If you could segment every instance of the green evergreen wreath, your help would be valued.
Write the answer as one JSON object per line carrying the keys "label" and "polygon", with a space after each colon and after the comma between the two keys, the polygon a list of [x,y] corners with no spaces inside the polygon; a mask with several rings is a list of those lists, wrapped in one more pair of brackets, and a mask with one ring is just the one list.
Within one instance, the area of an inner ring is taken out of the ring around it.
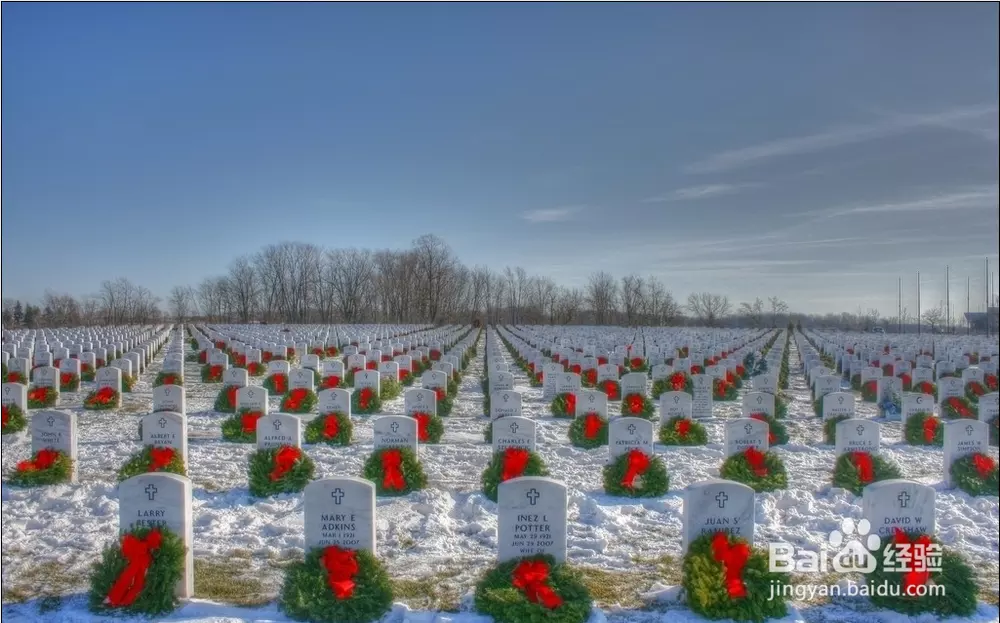
{"label": "green evergreen wreath", "polygon": [[411,417],[417,420],[418,439],[419,443],[426,444],[435,444],[439,443],[445,431],[444,420],[440,417],[433,414],[419,412],[411,413]]}
{"label": "green evergreen wreath", "polygon": [[644,395],[635,393],[631,393],[623,396],[620,406],[620,413],[622,417],[637,417],[649,420],[655,419],[655,403],[649,398]]}
{"label": "green evergreen wreath", "polygon": [[[582,582],[580,574],[564,563],[556,563],[552,556],[540,555],[499,563],[489,570],[477,584],[475,594],[475,610],[479,613],[490,616],[497,623],[584,623],[591,617],[592,597]],[[514,586],[514,572],[525,562],[532,564],[543,563],[548,571],[545,584],[559,599],[560,605],[552,609],[530,600],[525,591]]]}
{"label": "green evergreen wreath", "polygon": [[[380,412],[382,408],[382,404],[380,394],[369,388],[360,388],[351,392],[351,400],[352,414],[363,415],[367,415]],[[362,405],[362,393],[369,389],[370,395],[366,394],[367,398],[364,405]]]}
{"label": "green evergreen wreath", "polygon": [[736,401],[738,397],[738,391],[734,384],[729,383],[722,379],[714,378],[713,383],[712,396],[713,400],[721,402],[729,402]]}
{"label": "green evergreen wreath", "polygon": [[447,382],[447,391],[448,397],[453,398],[457,396],[458,391],[459,387],[457,382],[453,379],[449,379]]}
{"label": "green evergreen wreath", "polygon": [[[127,613],[135,615],[162,616],[173,610],[179,604],[175,594],[175,585],[182,579],[185,560],[186,549],[180,537],[165,527],[160,526],[153,528],[145,527],[135,528],[124,533],[121,540],[104,548],[101,559],[93,566],[88,597],[89,610],[99,614]],[[158,547],[151,548],[151,562],[145,574],[142,590],[131,603],[115,606],[108,603],[108,595],[131,564],[123,553],[123,541],[130,538],[156,542]]]}
{"label": "green evergreen wreath", "polygon": [[122,393],[132,393],[135,383],[137,382],[135,376],[122,374]]}
{"label": "green evergreen wreath", "polygon": [[201,367],[200,372],[201,383],[221,383],[223,378],[224,368],[222,365],[214,364],[206,364]]}
{"label": "green evergreen wreath", "polygon": [[[249,491],[252,496],[262,498],[281,493],[294,493],[301,492],[313,477],[315,472],[315,464],[301,449],[291,446],[282,446],[277,448],[258,449],[251,455],[248,469]],[[277,466],[286,454],[290,457],[295,456],[287,471],[281,472]],[[298,451],[297,455],[292,451]]]}
{"label": "green evergreen wreath", "polygon": [[223,386],[219,391],[213,405],[213,411],[221,413],[235,413],[237,401],[236,396],[239,386],[229,386]]}
{"label": "green evergreen wreath", "polygon": [[265,378],[262,384],[263,387],[268,390],[269,396],[282,396],[289,391],[289,382],[288,375],[281,373],[272,373]]}
{"label": "green evergreen wreath", "polygon": [[326,548],[314,548],[307,553],[304,561],[293,562],[286,571],[279,599],[279,607],[290,619],[318,623],[366,623],[379,620],[392,608],[393,593],[391,580],[383,565],[372,553],[366,550],[351,550],[357,570],[350,578],[353,583],[349,597],[338,598],[330,585],[330,575],[324,564],[324,555]]}
{"label": "green evergreen wreath", "polygon": [[19,432],[25,429],[27,425],[22,409],[14,403],[2,406],[2,429],[0,429],[4,435]]}
{"label": "green evergreen wreath", "polygon": [[788,443],[790,438],[785,425],[780,422],[774,417],[761,413],[751,413],[750,418],[765,422],[769,425],[769,446],[773,446],[784,445]]}
{"label": "green evergreen wreath", "polygon": [[946,399],[942,402],[940,408],[942,419],[952,420],[966,418],[974,419],[978,417],[978,407],[965,397],[952,397]]}
{"label": "green evergreen wreath", "polygon": [[85,363],[81,363],[81,370],[80,377],[81,381],[86,382],[92,382],[95,380],[96,374],[94,367],[89,364]]}
{"label": "green evergreen wreath", "polygon": [[266,372],[266,366],[260,362],[248,362],[245,367],[247,371],[249,376],[254,377],[258,377],[263,376]]}
{"label": "green evergreen wreath", "polygon": [[[669,488],[669,478],[664,461],[658,456],[654,454],[647,454],[637,449],[617,457],[614,461],[603,468],[603,479],[604,489],[607,494],[622,497],[642,498],[649,497],[658,497],[666,494]],[[636,479],[631,487],[625,485],[626,477],[632,474],[630,464],[634,451],[645,457],[647,463]]]}
{"label": "green evergreen wreath", "polygon": [[568,436],[573,446],[585,449],[591,449],[607,445],[609,440],[608,422],[596,413],[592,412],[573,419],[568,429]]}
{"label": "green evergreen wreath", "polygon": [[[363,474],[366,479],[373,481],[378,495],[393,496],[402,496],[416,490],[423,490],[427,485],[427,478],[415,453],[409,448],[383,448],[374,451],[367,460],[363,469]],[[401,464],[398,470],[402,473],[403,486],[398,488],[394,486],[387,486],[386,471],[383,464],[386,453],[398,452],[401,456]]]}
{"label": "green evergreen wreath", "polygon": [[788,409],[788,399],[780,392],[774,396],[775,412],[775,417],[778,419],[783,419],[787,417]]}
{"label": "green evergreen wreath", "polygon": [[787,488],[787,473],[784,464],[776,453],[769,451],[763,453],[762,468],[759,474],[751,465],[745,451],[731,456],[725,460],[720,469],[720,477],[748,485],[758,493],[783,489]]}
{"label": "green evergreen wreath", "polygon": [[575,395],[567,392],[558,394],[550,404],[550,411],[555,418],[573,418],[575,415]]}
{"label": "green evergreen wreath", "polygon": [[183,375],[173,372],[164,372],[162,371],[158,373],[153,382],[153,387],[158,387],[164,385],[172,385],[183,386],[184,382]]}
{"label": "green evergreen wreath", "polygon": [[[876,454],[861,452],[847,452],[840,455],[837,459],[834,467],[832,481],[833,486],[845,489],[858,496],[862,495],[864,488],[871,483],[891,479],[902,478],[901,473],[897,466]],[[863,464],[865,460],[870,461],[871,472],[865,476]]]}
{"label": "green evergreen wreath", "polygon": [[[186,472],[185,465],[181,453],[170,448],[161,448],[150,446],[146,446],[139,452],[131,456],[120,469],[118,473],[118,483],[137,475],[153,472],[172,473],[185,476]],[[158,466],[154,461],[154,457],[164,463]],[[166,453],[167,457],[161,457],[165,450],[171,451]],[[170,461],[163,462],[168,456]]]}
{"label": "green evergreen wreath", "polygon": [[79,390],[80,382],[80,376],[74,373],[60,372],[60,392],[75,392]]}
{"label": "green evergreen wreath", "polygon": [[305,442],[309,444],[322,444],[346,446],[351,444],[353,429],[353,423],[345,414],[338,412],[329,412],[320,415],[311,420],[306,426],[304,433]]}
{"label": "green evergreen wreath", "polygon": [[697,421],[679,416],[675,416],[662,425],[659,432],[659,440],[661,444],[669,446],[698,446],[708,444],[708,435],[704,425]]}
{"label": "green evergreen wreath", "polygon": [[878,385],[876,380],[869,380],[862,385],[861,392],[862,402],[876,403],[878,398]]}
{"label": "green evergreen wreath", "polygon": [[[481,490],[490,501],[497,502],[498,488],[500,483],[513,478],[525,476],[548,476],[549,472],[547,466],[538,454],[523,448],[512,447],[500,452],[493,453],[490,462],[481,474]],[[520,453],[523,465],[511,465],[511,472],[505,480],[504,476],[508,461]]]}
{"label": "green evergreen wreath", "polygon": [[825,420],[823,424],[824,443],[832,445],[836,445],[836,432],[837,424],[850,418],[849,416],[841,415]]}
{"label": "green evergreen wreath", "polygon": [[[770,571],[767,551],[753,548],[742,539],[730,536],[723,531],[712,534],[704,534],[693,541],[683,559],[682,574],[682,585],[687,598],[688,607],[697,614],[708,619],[758,623],[784,617],[787,613],[783,587],[788,583],[788,574]],[[730,594],[730,584],[726,565],[716,557],[716,541],[725,543],[724,547],[746,551],[747,556],[737,579],[741,582],[733,587],[734,592],[743,589],[736,597]]]}
{"label": "green evergreen wreath", "polygon": [[317,397],[315,392],[306,388],[294,388],[282,397],[280,407],[282,412],[288,413],[299,414],[310,413],[317,403]]}
{"label": "green evergreen wreath", "polygon": [[29,386],[27,397],[29,409],[39,409],[51,407],[55,405],[59,397],[59,392],[57,388],[42,386]]}
{"label": "green evergreen wreath", "polygon": [[909,445],[926,446],[943,446],[943,421],[928,412],[919,412],[910,415],[907,419],[904,428],[904,439]]}
{"label": "green evergreen wreath", "polygon": [[398,380],[390,378],[382,378],[380,382],[380,399],[384,401],[398,398],[402,393],[402,387],[398,381]]}
{"label": "green evergreen wreath", "polygon": [[[908,575],[893,567],[885,569],[886,562],[898,560],[895,540],[890,540],[883,547],[881,554],[876,556],[876,569],[866,577],[870,592],[870,600],[876,607],[888,609],[914,616],[930,612],[938,617],[965,617],[974,614],[977,609],[977,585],[973,568],[958,554],[942,547],[939,570],[930,570],[929,581],[944,588],[940,594],[928,592],[922,596],[910,596],[905,593],[904,580]],[[942,546],[936,538],[928,535],[931,543]],[[907,535],[907,540],[912,541],[917,535]]]}
{"label": "green evergreen wreath", "polygon": [[955,487],[974,497],[981,496],[997,496],[1000,491],[1000,481],[996,463],[991,457],[978,453],[962,456],[953,462],[949,469],[951,480]]}
{"label": "green evergreen wreath", "polygon": [[69,482],[72,474],[73,460],[65,453],[47,448],[43,448],[33,455],[31,459],[17,463],[14,471],[9,475],[8,482],[12,485],[25,488]]}
{"label": "green evergreen wreath", "polygon": [[[253,410],[246,408],[242,408],[234,415],[224,420],[221,425],[222,437],[224,441],[238,443],[256,443],[256,421],[264,415],[261,411]],[[252,429],[249,424],[253,424]]]}

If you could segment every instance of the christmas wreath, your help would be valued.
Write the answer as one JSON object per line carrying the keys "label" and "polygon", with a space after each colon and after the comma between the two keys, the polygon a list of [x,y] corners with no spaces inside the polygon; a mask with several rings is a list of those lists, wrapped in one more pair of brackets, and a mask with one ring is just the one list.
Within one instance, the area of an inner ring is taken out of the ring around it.
{"label": "christmas wreath", "polygon": [[742,377],[738,375],[731,371],[726,371],[726,382],[737,390],[743,387]]}
{"label": "christmas wreath", "polygon": [[186,475],[182,454],[169,447],[146,446],[139,452],[131,456],[118,472],[118,481],[121,482],[137,475],[152,472],[162,472]]}
{"label": "christmas wreath", "polygon": [[529,375],[529,385],[534,388],[542,387],[544,384],[544,371],[540,371],[532,375]]}
{"label": "christmas wreath", "polygon": [[498,490],[499,484],[508,480],[524,476],[548,476],[549,472],[544,462],[539,455],[525,448],[517,447],[508,447],[504,451],[494,453],[490,462],[481,475],[482,490],[485,496],[493,502],[497,501]]}
{"label": "christmas wreath", "polygon": [[331,358],[336,358],[339,354],[339,349],[335,346],[327,346],[325,349],[325,353],[326,357]]}
{"label": "christmas wreath", "polygon": [[653,420],[654,418],[655,405],[653,401],[644,395],[635,393],[631,393],[624,396],[620,408],[622,417],[638,417]]}
{"label": "christmas wreath", "polygon": [[218,393],[213,406],[214,411],[222,413],[233,413],[236,411],[238,386],[224,386]]}
{"label": "christmas wreath", "polygon": [[444,432],[444,424],[443,419],[438,416],[423,412],[416,412],[411,415],[417,422],[418,442],[425,443],[435,444],[440,442]]}
{"label": "christmas wreath", "polygon": [[399,376],[400,382],[404,387],[409,387],[413,385],[415,381],[415,376],[411,372],[411,371],[404,368],[400,368],[399,372]]}
{"label": "christmas wreath", "polygon": [[851,418],[846,415],[841,415],[823,421],[823,425],[824,443],[832,445],[836,445],[836,433],[837,425],[841,422]]}
{"label": "christmas wreath", "polygon": [[380,397],[372,388],[363,388],[354,390],[351,394],[351,398],[352,414],[365,415],[380,412],[382,405]]}
{"label": "christmas wreath", "polygon": [[833,472],[832,482],[833,486],[845,489],[856,495],[861,495],[865,487],[874,482],[901,477],[901,473],[896,466],[878,455],[860,451],[842,453],[836,460]]}
{"label": "christmas wreath", "polygon": [[762,421],[767,423],[769,427],[769,446],[774,446],[787,444],[789,440],[789,436],[784,424],[780,423],[777,419],[766,414],[757,412],[758,413],[751,413],[749,417],[756,420]]}
{"label": "christmas wreath", "polygon": [[305,560],[292,563],[286,571],[279,599],[279,608],[293,620],[325,622],[366,622],[379,620],[392,608],[393,594],[391,581],[385,569],[370,551],[345,549],[336,545],[313,549],[306,554]]}
{"label": "christmas wreath", "polygon": [[406,495],[413,491],[425,488],[427,484],[427,478],[415,453],[409,448],[382,448],[374,451],[367,460],[363,469],[364,478],[374,482],[378,495],[399,496]]}
{"label": "christmas wreath", "polygon": [[693,395],[693,384],[689,375],[680,371],[672,373],[669,377],[655,380],[652,387],[652,395],[655,400],[658,400],[662,394],[670,391],[685,392]]}
{"label": "christmas wreath", "polygon": [[702,535],[691,542],[684,557],[682,571],[682,583],[689,608],[697,614],[708,619],[727,619],[735,621],[760,623],[769,619],[779,619],[787,614],[783,588],[788,582],[788,574],[770,571],[767,551],[753,548],[743,539],[721,532]]}
{"label": "christmas wreath", "polygon": [[989,392],[994,392],[998,391],[998,376],[994,374],[986,374],[984,377],[984,384]]}
{"label": "christmas wreath", "polygon": [[74,392],[78,391],[80,384],[80,376],[74,373],[66,372],[60,372],[60,391],[65,392]]}
{"label": "christmas wreath", "polygon": [[961,397],[952,397],[946,399],[941,406],[941,414],[942,418],[951,420],[955,419],[968,418],[974,419],[978,416],[977,409],[967,398]]}
{"label": "christmas wreath", "polygon": [[285,445],[277,448],[258,449],[251,455],[248,470],[250,495],[261,498],[281,493],[296,493],[302,491],[313,477],[315,470],[315,464],[299,447]]}
{"label": "christmas wreath", "polygon": [[262,386],[268,390],[270,396],[282,396],[287,393],[289,388],[288,379],[288,375],[283,373],[272,373],[263,381]]}
{"label": "christmas wreath", "polygon": [[575,418],[576,397],[574,393],[566,392],[557,395],[550,404],[550,410],[553,416],[557,418]]}
{"label": "christmas wreath", "polygon": [[775,416],[778,419],[783,419],[787,417],[788,409],[788,402],[784,395],[780,392],[774,396]]}
{"label": "christmas wreath", "polygon": [[773,451],[763,452],[755,448],[751,447],[744,451],[731,456],[725,460],[720,469],[720,478],[731,480],[748,485],[759,493],[787,488],[787,473],[784,465],[780,458]]}
{"label": "christmas wreath", "polygon": [[870,403],[876,403],[878,398],[878,385],[876,380],[869,380],[862,385],[861,390],[862,401]]}
{"label": "christmas wreath", "polygon": [[936,384],[928,381],[922,381],[917,383],[912,388],[912,392],[933,395],[936,401],[938,398],[938,389]]}
{"label": "christmas wreath", "polygon": [[628,360],[628,367],[631,372],[647,372],[649,368],[644,358],[639,357],[635,357]]}
{"label": "christmas wreath", "polygon": [[122,382],[122,391],[125,393],[131,393],[133,389],[136,382],[136,378],[131,375],[122,374],[121,380]]}
{"label": "christmas wreath", "polygon": [[49,448],[42,448],[30,459],[18,462],[14,471],[9,478],[9,483],[16,486],[25,487],[40,486],[68,482],[72,474],[72,458],[60,451]]}
{"label": "christmas wreath", "polygon": [[911,415],[907,418],[904,430],[904,439],[909,444],[914,445],[943,446],[943,432],[944,428],[940,419],[928,412],[919,412]]}
{"label": "christmas wreath", "polygon": [[959,489],[972,496],[996,496],[1000,490],[1000,480],[998,480],[998,468],[996,463],[990,456],[980,453],[974,453],[959,458],[951,464],[949,471],[952,483]]}
{"label": "christmas wreath", "polygon": [[94,613],[108,614],[116,612],[150,616],[164,615],[176,607],[175,587],[183,575],[186,549],[179,537],[163,526],[153,528],[141,527],[126,532],[122,536],[120,542],[105,548],[100,561],[94,565],[90,581],[89,607]]}
{"label": "christmas wreath", "polygon": [[676,415],[661,426],[659,433],[659,440],[663,445],[672,446],[688,446],[705,445],[708,440],[707,431],[702,423]]}
{"label": "christmas wreath", "polygon": [[18,432],[24,430],[27,424],[23,411],[15,402],[2,406],[2,434],[9,434]]}
{"label": "christmas wreath", "polygon": [[588,388],[593,388],[597,386],[598,372],[596,368],[588,368],[581,373],[581,386]]}
{"label": "christmas wreath", "polygon": [[157,387],[165,385],[176,385],[183,386],[184,384],[183,377],[177,373],[171,372],[159,372],[153,382],[153,387]]}
{"label": "christmas wreath", "polygon": [[6,372],[4,375],[4,383],[19,383],[23,385],[28,385],[28,381],[25,375],[20,372],[15,371],[11,372]]}
{"label": "christmas wreath", "polygon": [[205,364],[207,365],[202,366],[200,372],[200,376],[202,383],[221,383],[223,378],[224,369],[222,365],[215,364],[211,365]]}
{"label": "christmas wreath", "polygon": [[341,386],[342,380],[340,376],[332,375],[321,377],[317,386],[319,391],[330,389],[340,388]]}
{"label": "christmas wreath", "polygon": [[722,379],[714,378],[712,394],[715,401],[728,402],[737,400],[738,396],[738,392],[736,386]]}
{"label": "christmas wreath", "polygon": [[457,396],[458,390],[458,383],[451,379],[449,379],[447,383],[447,393],[448,397],[453,398]]}
{"label": "christmas wreath", "polygon": [[599,383],[600,390],[605,393],[609,401],[617,401],[621,400],[621,387],[619,381],[608,379]]}
{"label": "christmas wreath", "polygon": [[436,414],[440,417],[449,417],[454,407],[454,400],[452,396],[448,394],[446,390],[442,388],[432,388],[436,396]]}
{"label": "christmas wreath", "polygon": [[351,442],[353,430],[353,425],[349,417],[342,413],[336,412],[328,412],[320,415],[310,421],[305,428],[304,437],[306,444],[322,444],[348,446]]}
{"label": "christmas wreath", "polygon": [[317,397],[314,391],[305,388],[295,388],[288,392],[281,400],[281,412],[298,414],[309,413],[317,403]]}
{"label": "christmas wreath", "polygon": [[553,557],[546,555],[539,555],[499,563],[487,572],[475,587],[475,611],[490,616],[497,623],[523,623],[544,621],[550,623],[584,623],[589,619],[592,607],[592,597],[581,581],[579,574],[564,563],[556,563]]}
{"label": "christmas wreath", "polygon": [[692,364],[689,369],[691,375],[704,374],[704,368],[702,365]]}
{"label": "christmas wreath", "polygon": [[394,399],[400,396],[402,392],[402,388],[398,380],[388,377],[383,377],[380,382],[380,397],[382,401]]}
{"label": "christmas wreath", "polygon": [[59,396],[59,392],[51,387],[43,386],[33,386],[28,391],[27,396],[29,409],[47,408],[55,405]]}
{"label": "christmas wreath", "polygon": [[263,363],[259,362],[251,362],[246,365],[246,369],[249,376],[254,377],[258,377],[263,376],[266,372],[266,367]]}
{"label": "christmas wreath", "polygon": [[[977,585],[972,567],[958,554],[944,549],[936,538],[925,534],[914,535],[896,529],[893,538],[884,545],[881,555],[876,555],[876,569],[866,576],[872,605],[913,616],[928,613],[944,618],[970,616],[977,611]],[[922,587],[932,584],[942,587],[942,591],[929,591]],[[904,551],[908,554],[906,562],[898,561],[898,554]],[[940,553],[933,565],[927,558],[935,555],[934,548]],[[892,566],[886,568],[886,562],[891,562]],[[902,570],[899,566],[906,566],[909,570]]]}
{"label": "christmas wreath", "polygon": [[242,408],[235,415],[224,420],[221,425],[222,437],[224,441],[240,443],[256,443],[256,438],[257,422],[263,415],[262,411],[253,410],[246,408]]}
{"label": "christmas wreath", "polygon": [[609,437],[607,421],[594,411],[573,419],[568,429],[568,436],[573,446],[585,449],[591,449],[602,446],[607,445]]}
{"label": "christmas wreath", "polygon": [[650,455],[638,448],[634,448],[618,457],[603,468],[603,480],[605,492],[610,495],[635,498],[646,497],[658,497],[665,494],[669,488],[669,478],[664,461],[654,454]]}
{"label": "christmas wreath", "polygon": [[983,384],[976,381],[971,381],[965,385],[965,396],[971,403],[976,404],[979,402],[979,398],[987,393],[987,389]]}
{"label": "christmas wreath", "polygon": [[102,387],[102,388],[89,392],[85,398],[83,404],[83,408],[87,410],[110,410],[120,407],[121,395],[111,387]]}

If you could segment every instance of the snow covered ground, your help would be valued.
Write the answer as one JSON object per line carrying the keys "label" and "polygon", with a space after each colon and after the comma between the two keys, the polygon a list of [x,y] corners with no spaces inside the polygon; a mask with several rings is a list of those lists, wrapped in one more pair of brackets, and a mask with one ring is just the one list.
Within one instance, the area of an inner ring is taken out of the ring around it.
{"label": "snow covered ground", "polygon": [[[695,620],[692,614],[668,601],[680,574],[682,491],[686,485],[716,476],[723,460],[721,420],[738,415],[738,403],[716,404],[716,419],[706,421],[712,442],[706,448],[656,448],[669,466],[671,493],[657,500],[635,501],[604,495],[600,479],[607,449],[580,450],[567,442],[568,422],[552,419],[540,389],[531,389],[526,376],[514,367],[517,390],[524,392],[524,415],[538,419],[538,446],[553,475],[569,485],[568,551],[571,563],[606,573],[602,584],[625,583],[621,607],[602,594],[591,623],[607,620],[619,623]],[[114,474],[128,456],[138,450],[137,419],[151,409],[151,383],[163,362],[160,354],[116,413],[85,412],[79,407],[90,383],[75,394],[64,394],[62,407],[78,414],[80,483],[30,490],[2,487],[3,621],[92,621],[84,606],[89,567],[116,534],[118,506]],[[403,598],[386,621],[484,623],[490,619],[470,613],[470,591],[477,578],[495,559],[497,530],[496,506],[479,492],[479,477],[491,454],[483,439],[482,393],[480,387],[484,349],[481,341],[478,355],[465,376],[441,444],[422,447],[421,458],[431,486],[402,499],[378,499],[378,550],[392,575],[415,589],[409,608]],[[219,424],[226,416],[211,411],[219,386],[200,384],[197,364],[188,361],[185,376],[189,422],[189,475],[194,484],[194,555],[200,570],[210,569],[237,588],[244,581],[248,593],[239,601],[264,605],[237,607],[199,598],[164,621],[286,621],[272,602],[281,581],[281,562],[302,555],[303,541],[302,494],[256,500],[248,494],[246,468],[252,445],[222,443]],[[834,462],[833,447],[822,444],[822,427],[813,415],[804,378],[793,371],[788,426],[792,442],[777,449],[788,467],[789,489],[757,495],[758,542],[783,541],[817,551],[844,517],[861,518],[861,497],[828,486]],[[942,487],[942,450],[903,446],[899,422],[883,422],[883,453],[900,464],[905,477],[936,487],[938,533],[944,544],[967,555],[992,593],[983,593],[995,605],[998,574],[998,497],[976,498]],[[355,444],[349,448],[305,447],[317,465],[317,476],[358,475],[372,447],[371,417],[355,417]],[[835,598],[832,603],[798,602],[788,621],[896,621],[908,618],[872,609],[863,598]],[[2,468],[5,474],[30,453],[27,432],[2,438]],[[428,588],[436,586],[442,594],[454,594],[458,613],[421,611]],[[996,606],[983,603],[975,621],[1000,621]],[[402,413],[401,398],[385,403],[383,413]],[[874,405],[859,404],[859,417],[876,417]],[[196,594],[215,594],[196,577]],[[793,368],[798,357],[791,342]]]}

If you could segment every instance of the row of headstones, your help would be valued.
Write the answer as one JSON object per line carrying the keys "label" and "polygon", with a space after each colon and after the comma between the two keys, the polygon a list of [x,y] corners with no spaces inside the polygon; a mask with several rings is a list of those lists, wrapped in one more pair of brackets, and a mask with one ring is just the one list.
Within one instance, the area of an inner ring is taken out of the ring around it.
{"label": "row of headstones", "polygon": [[458,326],[448,326],[437,328],[413,325],[405,326],[372,325],[360,326],[345,325],[333,327],[328,326],[290,330],[281,329],[276,332],[274,328],[257,325],[228,325],[220,327],[191,327],[192,335],[202,349],[207,345],[222,342],[228,348],[238,345],[247,345],[262,349],[281,346],[303,352],[314,349],[339,348],[357,344],[359,348],[380,347],[396,342],[408,348],[429,344],[439,337],[459,334],[463,328]]}
{"label": "row of headstones", "polygon": [[958,370],[972,365],[977,358],[981,361],[995,361],[1000,355],[1000,345],[989,336],[940,336],[929,341],[922,336],[894,336],[893,340],[887,342],[884,338],[873,339],[864,335],[829,335],[819,332],[807,331],[807,335],[820,344],[824,352],[841,360],[859,359],[882,366],[893,363],[893,359],[911,362],[920,367],[933,367],[939,364],[949,364]]}
{"label": "row of headstones", "polygon": [[5,344],[2,349],[3,363],[10,368],[15,365],[23,368],[22,362],[12,363],[16,359],[27,359],[30,365],[24,369],[41,366],[50,366],[57,360],[78,359],[83,362],[94,365],[98,359],[105,362],[117,355],[135,351],[144,356],[143,363],[151,358],[154,351],[165,342],[170,328],[158,328],[145,331],[119,341],[104,343],[84,342],[64,346],[62,341],[46,342],[35,342],[30,345],[13,341]]}

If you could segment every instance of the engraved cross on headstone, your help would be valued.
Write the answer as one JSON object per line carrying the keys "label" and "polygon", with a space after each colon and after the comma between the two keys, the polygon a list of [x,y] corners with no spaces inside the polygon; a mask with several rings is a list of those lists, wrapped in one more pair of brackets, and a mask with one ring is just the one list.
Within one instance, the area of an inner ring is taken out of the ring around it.
{"label": "engraved cross on headstone", "polygon": [[397,422],[393,422],[390,427],[393,433],[397,433],[399,429],[399,425]]}
{"label": "engraved cross on headstone", "polygon": [[720,509],[725,508],[725,505],[728,499],[728,495],[724,492],[720,492],[715,498],[717,502]]}
{"label": "engraved cross on headstone", "polygon": [[273,426],[275,430],[276,431],[280,431],[282,425],[281,421],[277,419],[273,421]]}
{"label": "engraved cross on headstone", "polygon": [[526,494],[527,499],[528,498],[530,505],[536,505],[538,498],[540,497],[540,493],[535,488],[531,488]]}
{"label": "engraved cross on headstone", "polygon": [[973,426],[969,425],[968,424],[966,428],[967,434],[967,436],[972,436],[975,430]]}
{"label": "engraved cross on headstone", "polygon": [[46,421],[47,421],[49,427],[53,427],[55,422],[55,418],[53,416],[49,416]]}
{"label": "engraved cross on headstone", "polygon": [[628,426],[628,430],[631,435],[635,435],[636,429],[637,428],[635,424],[631,424]]}
{"label": "engraved cross on headstone", "polygon": [[331,492],[331,497],[334,501],[335,504],[340,505],[345,494],[342,489],[338,487]]}
{"label": "engraved cross on headstone", "polygon": [[157,488],[153,484],[149,484],[145,489],[149,501],[154,501],[157,492]]}
{"label": "engraved cross on headstone", "polygon": [[161,429],[164,429],[167,423],[167,421],[165,418],[161,417],[158,421],[158,423]]}
{"label": "engraved cross on headstone", "polygon": [[761,405],[763,401],[763,397],[759,395],[757,397],[757,404],[760,405]]}
{"label": "engraved cross on headstone", "polygon": [[899,500],[901,508],[907,508],[910,496],[906,491],[902,491],[897,498]]}
{"label": "engraved cross on headstone", "polygon": [[753,430],[753,426],[752,425],[748,423],[744,427],[745,432],[749,435],[752,431]]}
{"label": "engraved cross on headstone", "polygon": [[512,422],[509,427],[511,432],[511,433],[516,434],[517,430],[518,430],[519,426],[516,422]]}
{"label": "engraved cross on headstone", "polygon": [[864,425],[859,424],[856,428],[857,434],[858,436],[862,436],[864,433],[865,429]]}

